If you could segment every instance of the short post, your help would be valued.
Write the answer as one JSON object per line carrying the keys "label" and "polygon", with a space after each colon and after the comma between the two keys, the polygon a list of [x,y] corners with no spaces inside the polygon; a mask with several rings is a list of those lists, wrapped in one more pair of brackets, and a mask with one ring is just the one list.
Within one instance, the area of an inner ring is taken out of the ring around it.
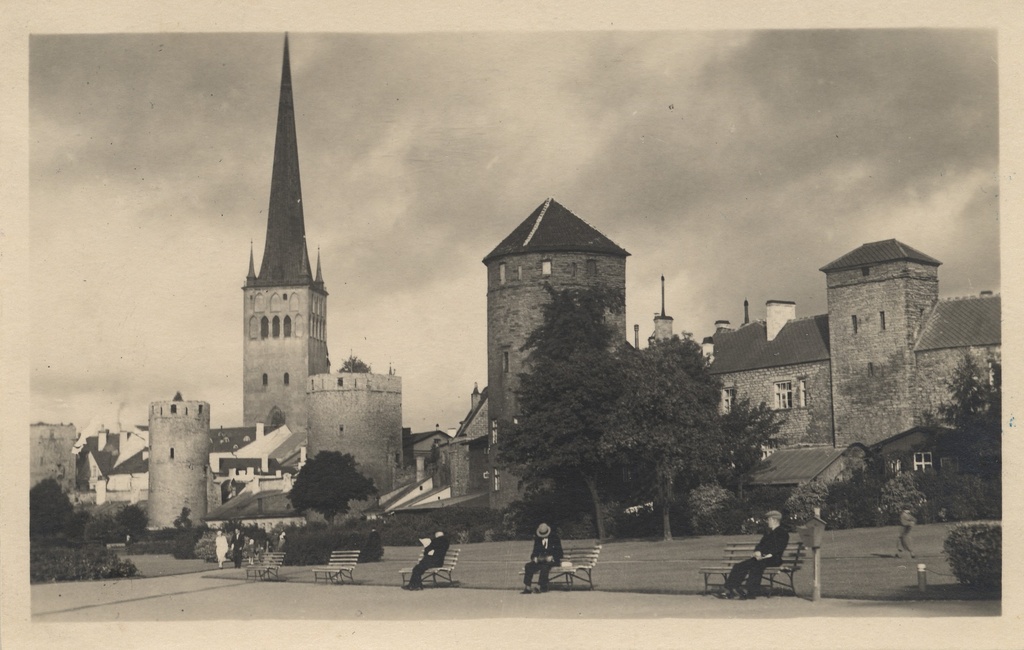
{"label": "short post", "polygon": [[926,565],[922,563],[917,565],[918,586],[919,592],[925,592],[927,587],[926,570]]}
{"label": "short post", "polygon": [[825,523],[820,517],[820,508],[814,508],[814,516],[809,520],[798,530],[805,547],[811,549],[813,590],[811,600],[817,601],[821,598],[820,566],[820,549],[823,539],[823,532],[825,528]]}

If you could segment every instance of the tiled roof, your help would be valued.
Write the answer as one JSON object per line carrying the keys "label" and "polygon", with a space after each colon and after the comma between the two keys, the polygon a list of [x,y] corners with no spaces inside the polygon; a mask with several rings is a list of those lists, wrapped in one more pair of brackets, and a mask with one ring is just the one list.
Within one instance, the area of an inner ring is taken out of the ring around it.
{"label": "tiled roof", "polygon": [[550,197],[542,204],[489,254],[482,260],[485,264],[493,258],[510,254],[521,253],[555,251],[573,251],[603,253],[625,257],[630,254],[601,233]]}
{"label": "tiled roof", "polygon": [[845,450],[828,447],[813,447],[811,448],[785,449],[775,452],[758,464],[750,475],[750,484],[773,485],[787,485],[798,484],[811,480],[842,456]]}
{"label": "tiled roof", "polygon": [[117,465],[114,469],[109,472],[110,475],[119,474],[138,474],[148,472],[148,467],[149,463],[148,458],[143,459],[144,453],[140,451]]}
{"label": "tiled roof", "polygon": [[881,241],[864,244],[853,251],[820,268],[824,272],[867,266],[886,262],[903,260],[916,262],[928,265],[939,266],[941,262],[913,248],[894,239]]}
{"label": "tiled roof", "polygon": [[[210,452],[228,452],[235,451],[251,443],[255,439],[256,429],[255,425],[250,427],[238,427],[211,429],[210,434],[211,445]],[[250,437],[247,442],[242,439],[246,436]]]}
{"label": "tiled roof", "polygon": [[1001,343],[1001,296],[984,296],[943,300],[938,303],[927,320],[918,339],[915,349],[917,351],[974,346],[997,345]]}
{"label": "tiled roof", "polygon": [[[207,521],[214,520],[247,519],[258,517],[289,517],[300,516],[296,509],[292,506],[287,494],[280,490],[267,490],[255,494],[247,491],[214,508],[202,519]],[[263,501],[262,512],[259,511],[259,501]]]}
{"label": "tiled roof", "polygon": [[819,315],[811,317],[792,320],[781,329],[774,340],[768,342],[765,322],[761,321],[750,323],[734,331],[722,331],[714,335],[714,360],[710,368],[711,374],[718,374],[827,360],[830,359],[828,315]]}
{"label": "tiled roof", "polygon": [[465,437],[467,435],[466,431],[472,424],[479,413],[483,412],[487,405],[488,389],[486,386],[479,394],[479,398],[477,403],[469,412],[466,417],[462,422],[456,434],[455,438]]}

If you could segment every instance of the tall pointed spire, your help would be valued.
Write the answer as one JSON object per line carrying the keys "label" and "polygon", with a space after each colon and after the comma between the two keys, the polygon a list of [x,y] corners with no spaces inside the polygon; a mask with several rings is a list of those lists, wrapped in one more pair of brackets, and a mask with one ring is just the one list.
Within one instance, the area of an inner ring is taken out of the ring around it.
{"label": "tall pointed spire", "polygon": [[311,281],[308,254],[306,249],[295,121],[295,115],[292,92],[288,38],[286,33],[285,39],[276,136],[265,247],[258,279],[259,284],[303,283]]}
{"label": "tall pointed spire", "polygon": [[254,258],[253,243],[251,240],[250,245],[250,253],[249,268],[247,276],[247,284],[251,284],[256,281],[257,278],[255,273],[254,264]]}
{"label": "tall pointed spire", "polygon": [[319,284],[323,284],[323,280],[321,270],[321,264],[319,247],[318,246],[317,255],[317,264],[315,280],[314,281]]}

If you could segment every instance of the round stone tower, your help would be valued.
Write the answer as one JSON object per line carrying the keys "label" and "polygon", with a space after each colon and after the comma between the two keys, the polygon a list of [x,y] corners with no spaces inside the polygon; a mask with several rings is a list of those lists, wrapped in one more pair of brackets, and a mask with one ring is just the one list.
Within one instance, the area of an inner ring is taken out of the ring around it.
{"label": "round stone tower", "polygon": [[155,528],[171,527],[183,508],[189,508],[191,521],[196,522],[208,512],[207,487],[210,444],[210,408],[207,402],[182,400],[179,392],[172,401],[154,402],[150,404],[149,419],[150,450],[149,463],[149,526]]}
{"label": "round stone tower", "polygon": [[[622,309],[607,315],[616,332],[626,339],[625,310],[625,262],[629,253],[550,197],[543,203],[483,260],[487,268],[488,413],[491,427],[490,444],[494,444],[518,413],[516,394],[519,373],[528,371],[526,360],[527,352],[521,350],[527,338],[543,321],[542,306],[551,300],[545,284],[556,290],[572,288],[602,288],[618,293],[623,301]],[[491,467],[488,473],[491,481],[491,507],[503,507],[516,498],[516,480]]]}

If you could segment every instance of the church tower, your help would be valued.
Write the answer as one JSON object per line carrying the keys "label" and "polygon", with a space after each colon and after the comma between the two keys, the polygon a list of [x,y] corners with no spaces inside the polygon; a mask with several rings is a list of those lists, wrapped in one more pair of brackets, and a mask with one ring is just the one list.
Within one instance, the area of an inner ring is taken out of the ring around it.
{"label": "church tower", "polygon": [[319,253],[315,275],[311,271],[305,236],[287,35],[284,48],[280,96],[265,245],[259,272],[255,272],[253,253],[251,248],[248,273],[244,287],[243,424],[248,427],[260,422],[273,427],[285,423],[295,432],[307,430],[306,397],[307,378],[311,375],[330,372],[326,340],[326,292],[322,278]]}

